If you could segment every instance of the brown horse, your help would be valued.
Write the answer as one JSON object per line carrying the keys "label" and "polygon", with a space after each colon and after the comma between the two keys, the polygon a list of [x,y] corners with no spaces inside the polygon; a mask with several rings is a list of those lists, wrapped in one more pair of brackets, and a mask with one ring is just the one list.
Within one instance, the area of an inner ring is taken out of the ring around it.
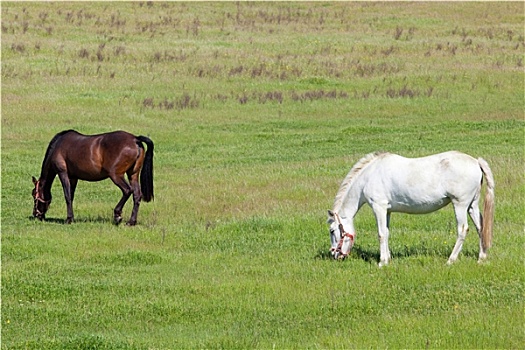
{"label": "brown horse", "polygon": [[[116,225],[122,221],[122,210],[127,200],[133,194],[134,207],[128,225],[136,225],[137,215],[141,199],[148,202],[153,198],[153,154],[154,144],[150,138],[143,136],[135,136],[123,131],[118,131],[96,135],[83,135],[73,130],[67,130],[59,133],[52,139],[48,146],[42,165],[40,179],[33,178],[34,187],[33,192],[34,203],[33,216],[41,220],[45,219],[45,215],[52,200],[51,189],[54,179],[58,175],[63,188],[67,209],[67,216],[66,223],[71,223],[74,219],[72,204],[78,180],[93,181],[100,181],[109,177],[122,191],[122,197],[114,209],[114,220]],[[125,173],[129,180],[129,184],[124,178]],[[143,141],[147,146],[147,152],[144,148]]]}

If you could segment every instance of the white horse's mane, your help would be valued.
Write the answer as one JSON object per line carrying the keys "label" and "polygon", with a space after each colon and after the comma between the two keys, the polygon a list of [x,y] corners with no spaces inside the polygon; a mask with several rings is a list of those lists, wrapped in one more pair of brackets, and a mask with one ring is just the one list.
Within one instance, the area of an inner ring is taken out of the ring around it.
{"label": "white horse's mane", "polygon": [[340,209],[352,185],[357,177],[363,169],[377,159],[383,157],[390,153],[384,152],[374,152],[366,155],[362,158],[353,166],[348,174],[343,181],[339,189],[334,202],[333,211],[337,213]]}

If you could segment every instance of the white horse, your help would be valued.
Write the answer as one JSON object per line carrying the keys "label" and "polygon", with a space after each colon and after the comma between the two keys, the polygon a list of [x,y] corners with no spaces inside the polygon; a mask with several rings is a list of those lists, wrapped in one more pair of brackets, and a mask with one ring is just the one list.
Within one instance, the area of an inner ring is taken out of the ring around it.
{"label": "white horse", "polygon": [[[331,241],[331,253],[334,258],[345,258],[350,252],[355,240],[354,217],[364,203],[368,203],[374,212],[377,224],[380,247],[380,266],[387,265],[391,257],[388,245],[390,216],[392,212],[419,214],[429,213],[440,209],[453,202],[457,225],[457,241],[447,263],[451,264],[457,259],[468,231],[467,211],[478,232],[480,240],[479,262],[486,258],[488,249],[491,245],[494,213],[494,181],[492,172],[486,161],[481,158],[476,159],[466,154],[453,151],[420,158],[405,158],[395,154],[377,152],[366,155],[354,165],[342,183],[335,199],[333,209],[328,211]],[[488,184],[484,200],[484,210],[482,216],[478,207],[483,176]]]}

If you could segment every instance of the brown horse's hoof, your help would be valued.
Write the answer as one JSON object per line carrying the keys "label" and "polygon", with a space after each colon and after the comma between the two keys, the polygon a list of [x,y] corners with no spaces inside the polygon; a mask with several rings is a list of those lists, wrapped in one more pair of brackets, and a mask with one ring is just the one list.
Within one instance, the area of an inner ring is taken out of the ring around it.
{"label": "brown horse's hoof", "polygon": [[134,226],[136,225],[136,221],[131,221],[131,220],[127,222],[126,225],[129,226]]}
{"label": "brown horse's hoof", "polygon": [[122,217],[118,216],[120,217],[114,217],[114,223],[115,225],[119,225],[121,223],[122,219]]}
{"label": "brown horse's hoof", "polygon": [[65,222],[65,224],[72,224],[74,220],[73,218],[67,218]]}

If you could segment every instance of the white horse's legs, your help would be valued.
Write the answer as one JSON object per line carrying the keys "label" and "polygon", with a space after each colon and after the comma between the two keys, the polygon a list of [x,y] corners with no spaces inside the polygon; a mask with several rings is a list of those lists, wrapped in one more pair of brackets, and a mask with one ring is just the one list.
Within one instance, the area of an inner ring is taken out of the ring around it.
{"label": "white horse's legs", "polygon": [[378,235],[380,247],[380,258],[379,267],[385,266],[390,262],[391,256],[388,244],[389,234],[389,229],[390,213],[384,208],[374,204],[373,209],[376,219],[378,230]]}
{"label": "white horse's legs", "polygon": [[465,206],[455,203],[454,206],[455,213],[457,224],[457,238],[456,243],[452,252],[447,262],[449,265],[453,263],[457,260],[458,256],[462,249],[463,244],[467,234],[468,230],[467,211]]}
{"label": "white horse's legs", "polygon": [[487,253],[485,249],[483,247],[481,235],[482,225],[483,220],[479,208],[478,203],[476,200],[471,206],[469,209],[469,214],[477,230],[479,238],[479,253],[478,262],[482,262],[487,257]]}

